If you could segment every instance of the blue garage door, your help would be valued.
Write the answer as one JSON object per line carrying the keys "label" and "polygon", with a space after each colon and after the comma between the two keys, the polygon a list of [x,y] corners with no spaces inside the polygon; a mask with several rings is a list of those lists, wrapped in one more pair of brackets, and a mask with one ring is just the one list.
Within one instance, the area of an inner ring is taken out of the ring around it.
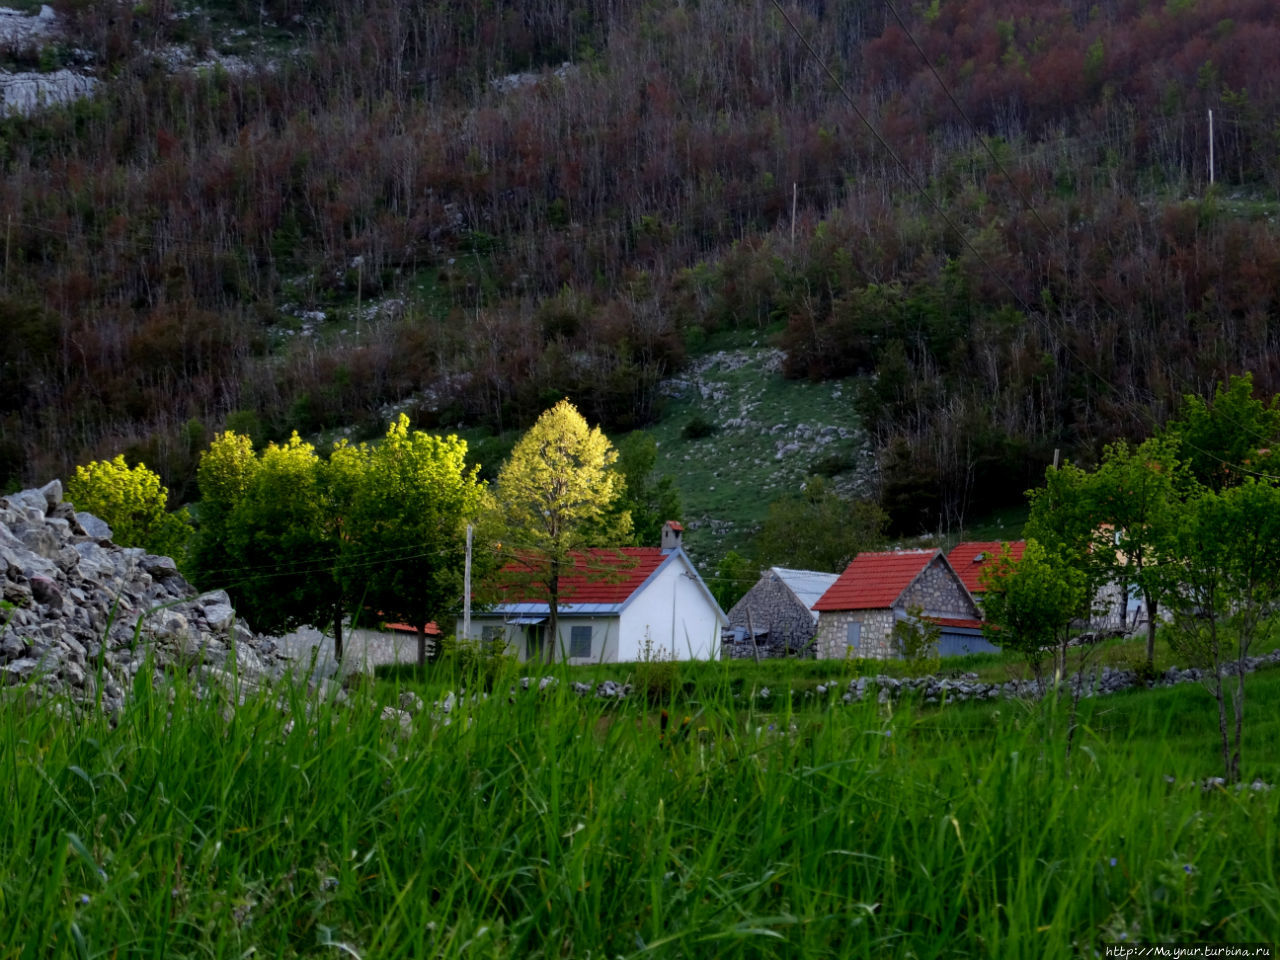
{"label": "blue garage door", "polygon": [[967,633],[951,632],[943,630],[939,642],[939,655],[944,656],[954,656],[972,653],[999,652],[999,648],[995,646],[980,635],[975,635]]}

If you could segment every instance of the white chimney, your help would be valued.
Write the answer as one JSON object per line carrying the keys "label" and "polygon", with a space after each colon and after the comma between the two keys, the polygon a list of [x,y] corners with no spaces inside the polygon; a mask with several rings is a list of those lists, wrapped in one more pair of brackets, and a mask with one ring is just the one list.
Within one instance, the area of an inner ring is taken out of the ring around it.
{"label": "white chimney", "polygon": [[681,548],[682,542],[683,526],[679,523],[675,521],[667,521],[663,526],[661,534],[661,549],[665,551],[673,550]]}

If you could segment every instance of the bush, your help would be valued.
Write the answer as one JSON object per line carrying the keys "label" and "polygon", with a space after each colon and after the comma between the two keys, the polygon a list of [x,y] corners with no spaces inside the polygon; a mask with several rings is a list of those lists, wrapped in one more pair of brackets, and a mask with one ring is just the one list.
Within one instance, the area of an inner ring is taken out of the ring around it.
{"label": "bush", "polygon": [[717,430],[716,426],[700,414],[695,414],[683,427],[681,433],[682,437],[687,440],[695,440],[707,438],[715,434]]}
{"label": "bush", "polygon": [[505,644],[499,645],[481,640],[446,636],[439,641],[440,647],[439,663],[454,672],[462,685],[469,689],[480,689],[491,691],[502,684],[505,679],[514,675],[518,668],[519,657],[509,652]]}
{"label": "bush", "polygon": [[679,687],[679,663],[672,654],[661,647],[655,648],[647,633],[641,652],[641,659],[635,664],[634,675],[635,692],[649,703],[654,704],[670,702]]}

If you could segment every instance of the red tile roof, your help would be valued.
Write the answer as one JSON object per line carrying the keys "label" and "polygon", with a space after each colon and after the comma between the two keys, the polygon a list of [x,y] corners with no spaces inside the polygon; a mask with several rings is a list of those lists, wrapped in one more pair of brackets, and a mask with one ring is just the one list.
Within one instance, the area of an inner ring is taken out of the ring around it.
{"label": "red tile roof", "polygon": [[911,583],[940,552],[936,550],[917,550],[859,554],[812,608],[817,611],[831,611],[890,608]]}
{"label": "red tile roof", "polygon": [[981,620],[962,618],[956,618],[927,616],[926,619],[944,628],[948,627],[972,629],[981,629],[983,624]]}
{"label": "red tile roof", "polygon": [[[574,571],[560,574],[559,604],[582,604],[587,603],[620,604],[627,601],[672,552],[658,548],[638,547],[595,548],[575,556]],[[530,585],[514,584],[505,589],[503,603],[546,602],[545,592],[534,582]],[[519,575],[536,575],[536,568],[529,564],[518,562],[504,566],[504,573]]]}
{"label": "red tile roof", "polygon": [[948,560],[971,593],[982,593],[983,589],[980,583],[981,573],[991,562],[1002,554],[1004,544],[1008,542],[1011,556],[1014,560],[1021,559],[1026,545],[1025,540],[1009,541],[963,542],[955,546],[948,555]]}
{"label": "red tile roof", "polygon": [[[385,629],[395,632],[400,632],[411,633],[417,636],[417,630],[414,626],[404,623],[384,623]],[[426,636],[437,636],[441,635],[441,631],[438,625],[434,622],[429,622],[425,625],[424,632]]]}

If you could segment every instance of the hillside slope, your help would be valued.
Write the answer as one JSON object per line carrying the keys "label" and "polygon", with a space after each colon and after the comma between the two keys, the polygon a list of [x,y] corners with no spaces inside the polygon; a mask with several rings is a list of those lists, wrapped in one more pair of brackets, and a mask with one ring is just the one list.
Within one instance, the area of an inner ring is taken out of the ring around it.
{"label": "hillside slope", "polygon": [[[194,456],[227,420],[264,438],[349,425],[374,432],[386,404],[420,396],[418,422],[518,428],[564,393],[613,432],[662,421],[665,382],[721,330],[776,334],[783,376],[812,382],[872,373],[858,409],[881,473],[896,490],[940,490],[929,524],[1017,497],[1057,449],[1087,459],[1104,439],[1147,432],[1188,392],[1204,392],[1227,373],[1252,368],[1263,391],[1280,389],[1280,248],[1274,132],[1280,110],[1280,13],[1267,0],[1183,0],[1171,4],[953,0],[906,10],[840,3],[679,6],[383,0],[96,4],[59,0],[59,40],[4,44],[0,65],[11,71],[77,70],[97,81],[90,97],[0,118],[0,199],[7,216],[0,356],[0,475],[31,479],[119,449],[160,469],[178,498],[191,498]],[[1216,116],[1216,187],[1209,189],[1207,110]]]}

